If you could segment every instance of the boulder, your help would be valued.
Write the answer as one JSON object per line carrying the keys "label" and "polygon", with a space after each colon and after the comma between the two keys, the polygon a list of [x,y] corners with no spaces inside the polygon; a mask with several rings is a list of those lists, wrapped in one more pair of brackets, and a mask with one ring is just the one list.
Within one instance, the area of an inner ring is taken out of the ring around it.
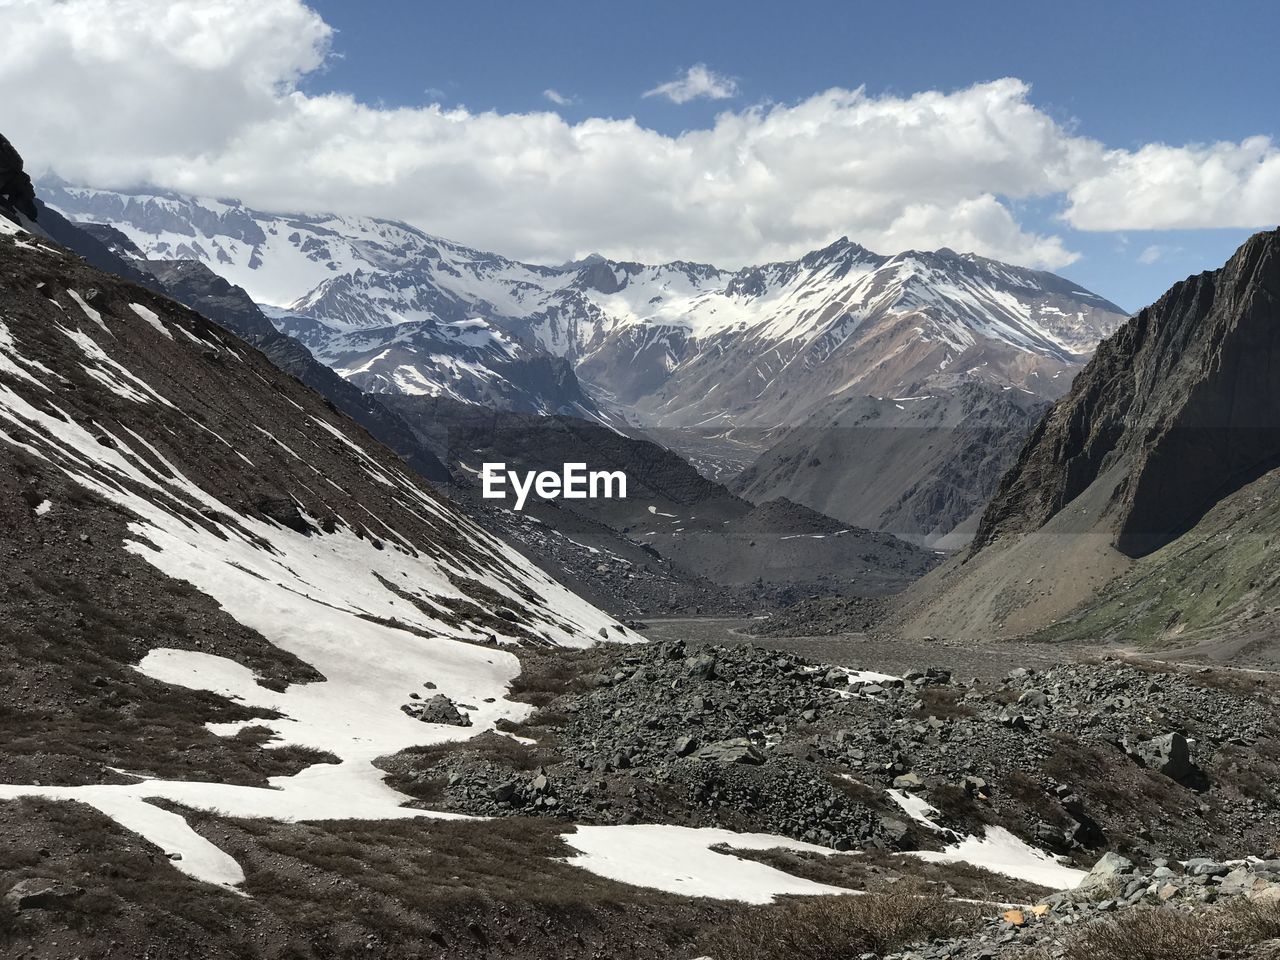
{"label": "boulder", "polygon": [[450,698],[442,694],[437,694],[429,699],[402,706],[400,710],[422,722],[466,727],[472,725],[471,718],[460,710]]}
{"label": "boulder", "polygon": [[495,786],[489,790],[489,795],[491,799],[498,803],[508,803],[514,798],[516,791],[517,785],[515,781],[509,780]]}
{"label": "boulder", "polygon": [[1204,773],[1192,761],[1188,742],[1182,734],[1174,732],[1139,743],[1132,751],[1135,757],[1145,766],[1183,785],[1198,789],[1202,787],[1205,779]]}
{"label": "boulder", "polygon": [[714,742],[702,747],[692,754],[695,759],[727,763],[736,763],[754,765],[762,764],[765,758],[762,752],[748,739],[744,737]]}
{"label": "boulder", "polygon": [[687,757],[698,749],[699,744],[697,738],[692,736],[682,736],[677,739],[673,745],[673,751],[677,757]]}
{"label": "boulder", "polygon": [[1082,891],[1103,890],[1117,888],[1123,880],[1135,873],[1135,865],[1130,859],[1113,852],[1108,852],[1102,856],[1075,889]]}
{"label": "boulder", "polygon": [[1035,709],[1046,709],[1049,705],[1049,698],[1043,691],[1036,689],[1031,689],[1024,692],[1017,701],[1019,705],[1025,706]]}
{"label": "boulder", "polygon": [[896,847],[902,844],[910,834],[910,827],[905,821],[894,817],[882,817],[877,820],[878,831],[889,844]]}
{"label": "boulder", "polygon": [[76,899],[84,894],[83,888],[66,884],[56,879],[34,878],[17,882],[5,895],[5,901],[18,911],[38,909],[43,910],[64,909],[72,905]]}
{"label": "boulder", "polygon": [[1193,858],[1186,861],[1184,868],[1187,875],[1195,877],[1202,876],[1206,877],[1223,876],[1227,875],[1231,868],[1217,861],[1207,858]]}
{"label": "boulder", "polygon": [[716,658],[706,654],[701,654],[687,659],[686,664],[689,676],[696,680],[709,680],[714,678],[716,674]]}
{"label": "boulder", "polygon": [[924,784],[921,778],[912,771],[894,778],[893,783],[894,789],[902,791],[914,792],[924,789]]}
{"label": "boulder", "polygon": [[282,495],[273,495],[260,498],[256,504],[257,509],[260,514],[286,528],[305,535],[309,535],[314,532],[303,516],[296,501],[290,497]]}

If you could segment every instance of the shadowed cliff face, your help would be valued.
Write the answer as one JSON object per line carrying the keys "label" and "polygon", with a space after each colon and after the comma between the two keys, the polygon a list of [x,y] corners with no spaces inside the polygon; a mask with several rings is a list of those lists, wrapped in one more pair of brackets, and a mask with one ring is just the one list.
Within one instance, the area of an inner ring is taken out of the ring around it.
{"label": "shadowed cliff face", "polygon": [[1224,496],[1280,464],[1280,230],[1255,235],[1220,269],[1183,280],[1103,343],[1068,393],[1037,426],[985,513],[974,542],[975,552],[1003,536],[1038,529],[1107,471],[1119,468],[1120,480],[1098,525],[1114,530],[1117,548],[1133,557],[1149,553],[1187,530]]}
{"label": "shadowed cliff face", "polygon": [[29,220],[36,220],[37,214],[33,185],[29,177],[24,171],[23,160],[16,150],[4,136],[0,134],[0,207],[20,214]]}

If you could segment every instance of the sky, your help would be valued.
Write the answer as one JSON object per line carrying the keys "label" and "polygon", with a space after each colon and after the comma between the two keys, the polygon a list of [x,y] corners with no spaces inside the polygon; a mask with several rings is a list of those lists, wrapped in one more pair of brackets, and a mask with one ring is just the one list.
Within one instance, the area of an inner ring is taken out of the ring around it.
{"label": "sky", "polygon": [[274,0],[0,0],[0,34],[11,37],[0,71],[0,127],[38,172],[100,187],[155,186],[241,200],[259,208],[363,214],[403,219],[438,235],[517,258],[552,264],[596,251],[618,259],[704,261],[727,267],[791,258],[845,235],[880,253],[945,246],[1055,271],[1132,310],[1149,303],[1178,278],[1220,265],[1249,233],[1280,223],[1280,71],[1274,67],[1280,3],[1037,3],[669,2],[630,4]]}

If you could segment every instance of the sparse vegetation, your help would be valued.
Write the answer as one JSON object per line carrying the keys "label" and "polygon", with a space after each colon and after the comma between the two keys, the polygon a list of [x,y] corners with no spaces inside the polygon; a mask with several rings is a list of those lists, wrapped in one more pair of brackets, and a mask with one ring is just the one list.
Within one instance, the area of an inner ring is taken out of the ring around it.
{"label": "sparse vegetation", "polygon": [[928,895],[905,883],[891,892],[854,896],[829,896],[782,903],[750,909],[737,917],[731,926],[722,927],[705,938],[702,948],[718,960],[846,960],[869,952],[878,955],[938,937],[955,937],[976,927],[984,914],[979,908]]}
{"label": "sparse vegetation", "polygon": [[[1209,957],[1267,960],[1280,956],[1280,902],[1261,903],[1236,898],[1225,906],[1191,911],[1164,908],[1127,911],[1118,917],[1089,924],[1069,938],[1065,946],[1064,960],[1204,960]],[[1051,955],[1042,949],[1020,953],[1017,960],[1050,960]]]}

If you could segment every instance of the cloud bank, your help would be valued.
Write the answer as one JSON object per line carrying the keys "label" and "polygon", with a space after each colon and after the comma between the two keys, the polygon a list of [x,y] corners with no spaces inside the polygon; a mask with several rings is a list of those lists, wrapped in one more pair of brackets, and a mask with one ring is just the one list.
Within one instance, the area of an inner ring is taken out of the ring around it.
{"label": "cloud bank", "polygon": [[[333,33],[318,14],[295,0],[0,0],[0,32],[7,40],[0,76],[5,105],[0,123],[35,171],[51,168],[69,180],[108,188],[148,184],[204,195],[237,197],[259,208],[360,213],[403,219],[442,236],[529,260],[555,262],[592,252],[640,260],[696,259],[728,266],[792,257],[843,234],[882,252],[948,246],[1035,267],[1060,268],[1077,257],[1053,227],[1030,229],[1019,220],[1021,202],[1045,197],[1060,208],[1063,227],[1098,230],[1269,225],[1280,221],[1280,152],[1267,137],[1207,145],[1149,145],[1122,151],[1072,133],[1034,105],[1028,85],[1010,77],[950,92],[927,91],[903,98],[835,88],[795,102],[726,110],[707,128],[667,136],[627,119],[590,118],[570,124],[553,111],[507,114],[430,105],[398,109],[363,103],[346,94],[304,94],[298,82],[325,65]],[[726,80],[697,66],[680,79],[650,92],[676,100],[722,94]]]}

